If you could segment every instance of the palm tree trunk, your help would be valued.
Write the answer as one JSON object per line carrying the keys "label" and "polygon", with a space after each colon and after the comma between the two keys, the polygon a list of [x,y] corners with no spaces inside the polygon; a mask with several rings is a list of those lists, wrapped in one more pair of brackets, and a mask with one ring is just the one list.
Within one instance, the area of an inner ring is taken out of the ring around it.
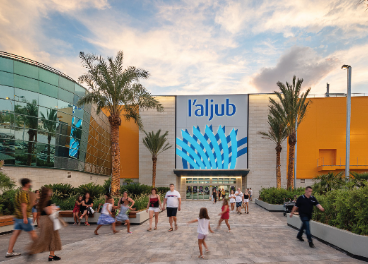
{"label": "palm tree trunk", "polygon": [[115,116],[110,115],[109,117],[109,121],[111,126],[111,144],[112,166],[112,170],[111,191],[112,195],[118,195],[120,190],[120,155],[119,134],[119,128],[121,124],[121,120],[119,115]]}
{"label": "palm tree trunk", "polygon": [[276,150],[276,172],[277,188],[280,189],[281,187],[281,156],[281,152],[282,148],[281,145],[277,145]]}
{"label": "palm tree trunk", "polygon": [[152,179],[152,185],[153,189],[155,187],[156,173],[156,169],[157,157],[152,156],[154,157],[152,157],[153,164]]}
{"label": "palm tree trunk", "polygon": [[296,135],[294,131],[289,137],[289,154],[288,171],[287,186],[288,190],[289,188],[293,189],[294,187],[294,161],[295,153]]}
{"label": "palm tree trunk", "polygon": [[50,149],[51,135],[52,134],[48,134],[48,145],[47,156],[48,154],[47,159],[47,163],[50,163],[50,151],[51,153]]}

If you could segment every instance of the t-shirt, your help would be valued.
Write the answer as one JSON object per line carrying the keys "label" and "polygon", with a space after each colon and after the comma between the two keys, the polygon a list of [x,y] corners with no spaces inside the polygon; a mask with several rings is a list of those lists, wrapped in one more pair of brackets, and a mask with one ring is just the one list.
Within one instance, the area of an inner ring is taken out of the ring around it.
{"label": "t-shirt", "polygon": [[249,194],[252,195],[252,190],[249,190]]}
{"label": "t-shirt", "polygon": [[307,217],[310,219],[311,219],[313,210],[313,206],[315,206],[319,204],[319,203],[315,197],[314,196],[310,196],[308,199],[304,194],[297,199],[295,206],[299,208],[298,209],[300,217]]}
{"label": "t-shirt", "polygon": [[235,194],[231,194],[229,195],[230,201],[230,203],[234,203],[235,201]]}
{"label": "t-shirt", "polygon": [[203,218],[201,219],[198,218],[198,224],[197,231],[199,234],[208,235],[209,231],[208,225],[209,227],[209,221],[211,220]]}
{"label": "t-shirt", "polygon": [[52,203],[51,200],[49,200],[46,205],[44,209],[42,210],[41,215],[47,215],[46,211],[45,210],[46,207],[51,206]]}
{"label": "t-shirt", "polygon": [[19,219],[23,219],[22,209],[21,204],[23,203],[27,204],[26,215],[27,213],[27,218],[29,218],[31,213],[31,209],[32,209],[30,197],[29,192],[21,189],[15,194],[15,199],[14,203],[15,207],[15,218]]}
{"label": "t-shirt", "polygon": [[166,200],[167,198],[167,207],[172,208],[177,208],[179,206],[179,202],[178,199],[181,198],[180,193],[178,191],[174,190],[173,192],[169,191],[166,193],[165,198]]}
{"label": "t-shirt", "polygon": [[236,197],[236,202],[242,202],[243,193],[240,191],[241,192],[236,191],[235,193]]}
{"label": "t-shirt", "polygon": [[109,203],[105,203],[103,206],[102,210],[101,211],[102,215],[103,214],[109,215],[109,213],[107,209],[109,209],[111,213],[112,206],[113,205]]}

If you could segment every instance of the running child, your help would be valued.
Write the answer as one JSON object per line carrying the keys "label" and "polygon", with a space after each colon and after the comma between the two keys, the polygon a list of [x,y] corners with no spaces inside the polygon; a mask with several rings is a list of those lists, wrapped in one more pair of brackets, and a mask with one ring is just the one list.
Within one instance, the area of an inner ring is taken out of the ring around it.
{"label": "running child", "polygon": [[187,224],[198,222],[197,232],[198,234],[198,241],[199,251],[200,253],[199,258],[204,258],[203,254],[202,245],[202,243],[205,248],[208,254],[209,250],[206,243],[205,244],[205,239],[207,236],[209,232],[214,233],[211,229],[210,224],[210,217],[209,219],[207,208],[202,207],[204,208],[201,208],[199,214],[199,218],[193,220],[188,222]]}
{"label": "running child", "polygon": [[218,224],[217,229],[217,230],[219,229],[222,222],[223,221],[224,221],[228,228],[228,232],[232,231],[231,230],[228,220],[229,220],[229,216],[230,216],[229,212],[230,212],[228,203],[228,199],[225,198],[223,201],[223,204],[221,210],[223,211],[219,214],[221,217]]}
{"label": "running child", "polygon": [[[125,191],[123,194],[123,196],[119,201],[117,208],[121,209],[120,210],[119,213],[116,217],[117,225],[121,225],[119,224],[124,223],[127,225],[127,232],[128,234],[132,234],[132,232],[130,230],[130,223],[129,218],[127,214],[127,211],[132,209],[133,204],[134,205],[135,201],[128,197],[128,193]],[[132,204],[130,207],[129,204],[132,203]]]}
{"label": "running child", "polygon": [[99,218],[97,223],[98,225],[94,232],[95,235],[98,235],[97,230],[103,225],[112,225],[112,229],[114,234],[119,232],[115,229],[115,220],[113,216],[112,217],[112,212],[111,212],[113,207],[114,201],[109,194],[106,194],[105,196],[106,198],[105,203],[102,208],[100,217]]}

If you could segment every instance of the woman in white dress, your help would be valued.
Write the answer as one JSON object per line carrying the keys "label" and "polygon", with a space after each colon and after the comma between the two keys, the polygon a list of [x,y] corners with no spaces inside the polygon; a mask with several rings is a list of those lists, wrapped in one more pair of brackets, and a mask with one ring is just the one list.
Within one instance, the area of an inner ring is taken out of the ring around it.
{"label": "woman in white dress", "polygon": [[236,200],[235,199],[236,197],[234,193],[234,190],[232,190],[230,191],[229,200],[230,198],[231,211],[234,211],[235,205]]}

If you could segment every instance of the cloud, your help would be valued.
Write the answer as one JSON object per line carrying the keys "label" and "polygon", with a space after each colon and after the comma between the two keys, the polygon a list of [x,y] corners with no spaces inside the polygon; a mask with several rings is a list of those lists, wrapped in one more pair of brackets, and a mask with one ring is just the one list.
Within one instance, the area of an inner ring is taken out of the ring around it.
{"label": "cloud", "polygon": [[311,47],[304,47],[294,46],[283,54],[280,58],[275,67],[262,68],[259,73],[255,74],[251,80],[251,84],[258,88],[259,92],[270,92],[277,89],[276,83],[280,81],[284,83],[288,80],[289,84],[295,74],[299,78],[304,78],[303,87],[306,88],[312,87],[318,83],[323,78],[339,66],[340,62],[336,57],[330,57],[324,58],[318,54]]}

